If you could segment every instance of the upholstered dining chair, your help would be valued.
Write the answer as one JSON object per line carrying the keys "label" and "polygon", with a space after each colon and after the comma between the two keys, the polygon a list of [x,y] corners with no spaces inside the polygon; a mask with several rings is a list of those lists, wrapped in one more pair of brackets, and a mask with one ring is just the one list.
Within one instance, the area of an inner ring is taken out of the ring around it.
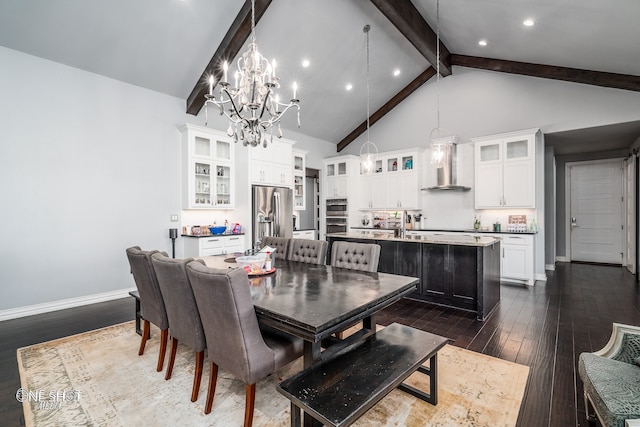
{"label": "upholstered dining chair", "polygon": [[330,266],[370,272],[376,272],[378,267],[381,247],[376,244],[370,244],[340,241],[335,241],[332,246],[331,251],[331,257]]}
{"label": "upholstered dining chair", "polygon": [[149,251],[142,251],[139,245],[126,249],[126,252],[137,289],[140,295],[140,304],[141,314],[143,321],[143,329],[141,343],[139,349],[139,356],[143,354],[150,331],[150,323],[156,325],[161,331],[161,336],[157,368],[158,372],[162,371],[166,351],[169,325],[164,302],[151,261],[151,256],[159,252],[155,250]]}
{"label": "upholstered dining chair", "polygon": [[247,273],[240,268],[222,270],[210,268],[198,262],[190,262],[186,267],[202,320],[207,343],[207,351],[210,362],[210,374],[205,412],[207,414],[211,412],[216,387],[218,366],[245,382],[246,402],[245,409],[244,426],[248,427],[252,425],[256,388],[256,382],[301,356],[303,348],[302,340],[271,328],[259,327],[251,298]]}
{"label": "upholstered dining chair", "polygon": [[288,260],[323,265],[326,261],[326,257],[328,242],[323,240],[297,239],[295,238],[291,240],[289,249]]}
{"label": "upholstered dining chair", "polygon": [[169,325],[169,330],[171,338],[171,350],[166,372],[165,379],[169,380],[172,374],[178,343],[184,344],[195,351],[196,361],[191,398],[192,403],[196,401],[198,397],[201,381],[204,362],[204,351],[206,347],[206,343],[202,323],[186,270],[186,265],[194,258],[178,259],[173,259],[160,253],[152,254],[151,259],[165,304]]}
{"label": "upholstered dining chair", "polygon": [[262,240],[262,247],[269,246],[277,249],[275,253],[271,255],[274,259],[286,259],[288,255],[291,238],[281,237],[265,236]]}

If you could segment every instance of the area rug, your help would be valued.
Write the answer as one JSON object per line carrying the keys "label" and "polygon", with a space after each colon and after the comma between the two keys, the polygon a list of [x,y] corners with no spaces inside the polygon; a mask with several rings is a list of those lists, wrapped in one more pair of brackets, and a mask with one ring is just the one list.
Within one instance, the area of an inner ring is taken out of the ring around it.
{"label": "area rug", "polygon": [[[179,346],[172,377],[169,381],[164,381],[164,372],[155,372],[160,332],[152,327],[152,335],[142,356],[137,355],[140,337],[135,333],[132,321],[122,324],[19,349],[17,353],[22,388],[15,396],[22,402],[27,426],[132,426],[137,425],[174,426],[178,425],[241,426],[243,422],[245,395],[244,384],[220,369],[217,389],[212,412],[208,416],[203,413],[209,371],[207,361],[198,400],[191,403],[190,398],[195,359],[193,352],[184,346]],[[398,390],[392,392],[356,422],[356,426],[515,426],[528,375],[528,367],[447,345],[439,353],[439,379],[438,406],[433,406]],[[275,390],[276,384],[301,369],[303,363],[300,359],[258,383],[253,426],[289,426],[290,402]],[[415,386],[428,390],[428,379],[419,372],[408,379]]]}

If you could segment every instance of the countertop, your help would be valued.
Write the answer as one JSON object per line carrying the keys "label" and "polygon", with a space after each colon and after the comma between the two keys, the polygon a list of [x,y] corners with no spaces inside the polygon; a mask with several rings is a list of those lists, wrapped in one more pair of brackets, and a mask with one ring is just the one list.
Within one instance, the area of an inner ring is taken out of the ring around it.
{"label": "countertop", "polygon": [[[465,229],[456,229],[434,228],[427,228],[423,229],[414,227],[406,230],[407,231],[443,232],[470,233],[500,234],[528,234],[533,235],[537,233],[532,231],[519,232],[507,231],[504,230],[500,231],[485,230]],[[375,231],[382,230],[393,231],[395,228],[384,228],[362,227],[349,227],[353,230],[360,230]]]}
{"label": "countertop", "polygon": [[244,233],[224,233],[222,234],[202,234],[198,235],[188,234],[181,234],[182,237],[203,238],[217,237],[238,236],[246,234]]}
{"label": "countertop", "polygon": [[443,235],[433,236],[417,236],[395,237],[388,233],[384,233],[376,232],[376,229],[369,229],[370,231],[347,232],[327,234],[327,237],[332,237],[352,239],[359,239],[382,240],[404,242],[415,242],[435,244],[442,244],[464,246],[474,246],[481,247],[490,246],[501,241],[496,237],[478,235],[470,236]]}

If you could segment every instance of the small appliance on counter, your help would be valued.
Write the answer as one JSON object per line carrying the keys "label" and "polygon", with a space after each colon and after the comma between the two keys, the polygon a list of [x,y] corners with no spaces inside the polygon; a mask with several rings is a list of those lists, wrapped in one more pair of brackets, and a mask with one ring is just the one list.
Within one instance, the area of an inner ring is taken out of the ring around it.
{"label": "small appliance on counter", "polygon": [[366,214],[362,216],[361,220],[362,226],[367,227],[373,226],[372,225],[372,220],[370,215],[368,214]]}

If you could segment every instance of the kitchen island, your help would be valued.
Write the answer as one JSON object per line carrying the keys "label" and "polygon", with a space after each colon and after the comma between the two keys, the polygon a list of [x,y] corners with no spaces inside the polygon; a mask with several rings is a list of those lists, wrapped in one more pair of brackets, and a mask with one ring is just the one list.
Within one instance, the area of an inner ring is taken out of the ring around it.
{"label": "kitchen island", "polygon": [[326,235],[329,244],[327,259],[331,260],[331,252],[333,243],[340,240],[361,243],[375,243],[381,246],[380,260],[378,270],[380,272],[411,276],[420,278],[420,282],[415,292],[406,297],[475,312],[478,320],[485,320],[500,302],[500,240],[493,237],[479,235],[469,236],[455,236],[451,235],[395,237],[386,233],[373,231],[335,233]]}

